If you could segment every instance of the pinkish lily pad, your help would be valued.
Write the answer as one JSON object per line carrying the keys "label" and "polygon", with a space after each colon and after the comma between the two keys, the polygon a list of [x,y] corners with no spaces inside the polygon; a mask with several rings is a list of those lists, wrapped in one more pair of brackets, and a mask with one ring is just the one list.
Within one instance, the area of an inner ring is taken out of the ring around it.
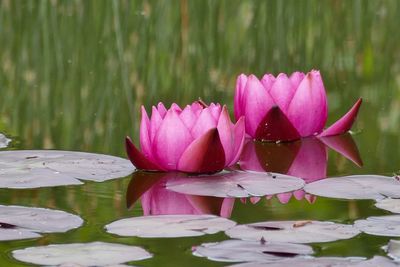
{"label": "pinkish lily pad", "polygon": [[351,225],[341,224],[325,221],[269,221],[263,222],[242,225],[238,225],[224,232],[230,237],[245,240],[253,240],[255,241],[263,239],[273,242],[308,243],[319,242],[327,242],[344,239],[348,239],[357,235],[361,232]]}
{"label": "pinkish lily pad", "polygon": [[387,253],[389,257],[393,258],[396,262],[400,261],[400,241],[398,240],[390,240],[388,244],[382,248],[387,252]]}
{"label": "pinkish lily pad", "polygon": [[317,181],[306,185],[304,189],[307,193],[319,196],[346,199],[382,199],[386,197],[400,198],[400,182],[393,177],[373,175],[352,175],[354,176],[335,177]]}
{"label": "pinkish lily pad", "polygon": [[305,182],[301,179],[296,177],[274,173],[250,172],[235,171],[209,176],[202,176],[182,177],[167,181],[167,189],[180,193],[196,195],[223,197],[234,197],[238,198],[243,197],[259,196],[272,195],[280,193],[288,192],[300,189],[304,186]]}
{"label": "pinkish lily pad", "polygon": [[380,200],[374,205],[378,208],[381,209],[383,209],[389,211],[393,213],[400,213],[400,199],[397,199],[388,198]]}
{"label": "pinkish lily pad", "polygon": [[100,182],[126,176],[133,172],[134,168],[128,160],[112,156],[98,154],[79,152],[66,151],[44,150],[21,150],[17,151],[0,151],[0,188],[32,188],[54,186],[83,184],[79,179]]}
{"label": "pinkish lily pad", "polygon": [[150,216],[136,217],[119,220],[105,226],[105,229],[110,233],[122,236],[135,236],[147,238],[179,237],[200,236],[207,234],[213,234],[222,231],[224,231],[234,226],[236,223],[225,218],[211,215],[160,215],[156,216]]}
{"label": "pinkish lily pad", "polygon": [[281,260],[290,257],[299,257],[313,253],[313,249],[308,245],[277,242],[257,241],[229,240],[218,242],[219,243],[206,243],[194,248],[193,255],[201,257],[206,257],[211,260],[215,261],[230,262],[267,262]]}
{"label": "pinkish lily pad", "polygon": [[46,233],[65,232],[72,229],[77,228],[84,222],[80,217],[63,211],[53,210],[41,208],[37,208],[17,206],[4,206],[0,205],[0,241],[10,240],[14,240],[32,238],[36,238],[42,236],[38,233]]}
{"label": "pinkish lily pad", "polygon": [[132,261],[148,259],[153,256],[145,250],[139,247],[120,244],[100,242],[93,242],[91,243],[80,243],[52,245],[27,248],[13,251],[13,257],[20,261],[41,265],[84,266],[108,266]]}

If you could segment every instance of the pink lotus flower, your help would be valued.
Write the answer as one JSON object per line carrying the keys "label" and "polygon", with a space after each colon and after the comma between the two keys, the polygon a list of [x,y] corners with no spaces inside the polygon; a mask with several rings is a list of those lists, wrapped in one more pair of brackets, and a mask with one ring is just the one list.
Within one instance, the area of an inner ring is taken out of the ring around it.
{"label": "pink lotus flower", "polygon": [[127,206],[132,207],[136,202],[140,198],[144,216],[153,215],[195,214],[212,214],[227,218],[231,216],[235,200],[234,198],[222,198],[206,196],[198,196],[183,194],[171,191],[166,188],[166,184],[169,179],[174,179],[178,177],[185,177],[185,174],[181,173],[155,173],[135,172],[133,175],[128,187],[127,194]]}
{"label": "pink lotus flower", "polygon": [[351,127],[356,117],[362,101],[361,98],[356,102],[349,112],[327,129],[323,131],[327,118],[327,102],[325,89],[319,71],[313,70],[306,74],[299,72],[295,72],[289,77],[285,74],[281,73],[276,77],[270,74],[265,74],[261,81],[255,76],[251,75],[247,76],[242,74],[237,78],[234,106],[235,117],[238,119],[242,116],[246,116],[246,133],[252,137],[259,140],[274,141],[290,141],[314,135],[325,136],[329,136],[341,134],[347,132]]}
{"label": "pink lotus flower", "polygon": [[174,103],[168,111],[161,102],[157,107],[152,108],[151,120],[142,105],[142,117],[140,131],[140,140],[141,152],[136,148],[129,137],[126,138],[126,147],[129,158],[134,165],[139,169],[165,171],[181,171],[191,173],[208,173],[220,171],[225,167],[230,166],[236,163],[240,155],[244,143],[245,131],[244,118],[239,118],[236,124],[231,123],[226,106],[221,107],[219,104],[212,104],[207,107],[199,102],[186,106],[183,110]]}
{"label": "pink lotus flower", "polygon": [[[328,137],[303,139],[295,142],[275,144],[248,140],[245,145],[239,163],[242,170],[277,172],[302,178],[307,184],[327,177],[328,155],[327,146],[350,160],[360,168],[363,164],[357,146],[349,133],[344,135]],[[316,197],[305,193],[303,189],[292,192],[283,193],[277,195],[278,200],[283,204],[288,203],[293,195],[298,201],[304,198],[311,203],[315,201]],[[250,199],[252,203],[258,202],[259,198]],[[273,196],[267,196],[268,199]]]}

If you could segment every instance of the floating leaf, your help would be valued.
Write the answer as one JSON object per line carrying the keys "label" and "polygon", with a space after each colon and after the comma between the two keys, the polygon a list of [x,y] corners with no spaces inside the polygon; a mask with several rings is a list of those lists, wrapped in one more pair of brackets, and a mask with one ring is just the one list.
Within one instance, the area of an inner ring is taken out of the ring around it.
{"label": "floating leaf", "polygon": [[313,250],[310,246],[299,244],[294,244],[278,242],[269,242],[234,240],[227,240],[216,243],[206,243],[199,246],[195,247],[193,253],[195,256],[206,257],[211,260],[226,262],[247,262],[252,261],[261,262],[274,261],[292,257],[296,257],[314,253]]}
{"label": "floating leaf", "polygon": [[231,267],[265,267],[263,266],[272,267],[285,267],[289,266],[308,267],[379,267],[393,267],[398,265],[389,259],[384,257],[376,256],[371,259],[367,260],[365,258],[357,257],[349,257],[345,258],[335,257],[304,258],[299,258],[287,259],[274,262],[253,262],[231,265]]}
{"label": "floating leaf", "polygon": [[54,186],[83,184],[78,179],[100,182],[107,180],[126,176],[132,173],[134,169],[133,165],[127,160],[113,156],[98,154],[79,152],[47,150],[22,150],[18,151],[0,151],[0,188],[32,188]]}
{"label": "floating leaf", "polygon": [[286,175],[274,173],[250,172],[235,171],[211,176],[196,176],[180,178],[167,181],[167,189],[180,193],[196,195],[223,197],[245,197],[271,195],[287,192],[299,189],[303,187],[305,183],[302,179]]}
{"label": "floating leaf", "polygon": [[278,242],[307,243],[318,242],[328,242],[343,239],[348,239],[353,237],[360,233],[357,229],[351,225],[332,223],[334,222],[316,221],[268,221],[266,222],[254,223],[252,224],[238,225],[226,231],[225,233],[232,238],[236,238],[244,240],[259,240],[262,238],[269,241]]}
{"label": "floating leaf", "polygon": [[53,210],[41,208],[24,207],[18,206],[4,206],[0,205],[0,240],[12,240],[41,237],[40,233],[44,233],[65,232],[72,229],[77,228],[84,222],[80,217],[63,211]]}
{"label": "floating leaf", "polygon": [[369,217],[364,220],[358,220],[354,222],[354,226],[363,232],[373,235],[384,236],[400,236],[400,215],[391,215],[387,216],[377,216]]}
{"label": "floating leaf", "polygon": [[7,138],[5,135],[0,133],[0,148],[6,148],[11,141],[11,139]]}
{"label": "floating leaf", "polygon": [[136,236],[148,238],[155,237],[176,237],[199,236],[207,234],[213,234],[220,231],[224,231],[234,226],[236,223],[225,218],[211,215],[161,215],[157,216],[148,216],[128,218],[116,221],[106,226],[107,232],[123,236]]}
{"label": "floating leaf", "polygon": [[388,255],[396,261],[400,261],[400,241],[398,240],[390,240],[387,246],[384,247],[384,249],[388,254]]}
{"label": "floating leaf", "polygon": [[387,198],[379,201],[375,204],[376,207],[382,209],[389,211],[393,213],[400,213],[400,199],[397,199]]}
{"label": "floating leaf", "polygon": [[382,199],[386,197],[391,197],[396,198],[400,197],[400,182],[396,179],[392,177],[373,175],[356,175],[352,176],[336,177],[317,181],[306,185],[303,189],[308,193],[319,196],[346,199]]}
{"label": "floating leaf", "polygon": [[112,243],[96,242],[90,243],[80,243],[68,244],[52,245],[36,247],[32,247],[13,251],[13,257],[20,261],[41,265],[59,265],[66,264],[82,266],[103,266],[123,263],[131,261],[147,259],[152,257],[152,255],[140,247]]}

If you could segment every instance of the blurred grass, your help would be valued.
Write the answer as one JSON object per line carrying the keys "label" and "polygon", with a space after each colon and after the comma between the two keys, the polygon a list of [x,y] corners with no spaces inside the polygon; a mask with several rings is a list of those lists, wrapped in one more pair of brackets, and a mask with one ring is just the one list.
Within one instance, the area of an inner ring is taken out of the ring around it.
{"label": "blurred grass", "polygon": [[[241,72],[261,75],[265,72],[291,72],[297,70],[321,69],[329,95],[332,116],[330,122],[345,111],[358,96],[363,96],[370,105],[360,120],[374,114],[372,123],[381,128],[385,126],[377,125],[380,113],[384,124],[390,105],[399,106],[400,56],[398,21],[400,5],[399,1],[307,1],[303,0],[275,1],[205,1],[201,0],[187,1],[44,1],[2,0],[0,4],[0,115],[6,131],[21,137],[24,148],[53,148],[89,150],[115,154],[123,154],[123,139],[126,134],[137,136],[140,104],[149,107],[159,101],[185,104],[201,97],[207,101],[219,101],[228,104],[232,110],[232,98],[236,76]],[[399,118],[399,108],[390,118]]]}

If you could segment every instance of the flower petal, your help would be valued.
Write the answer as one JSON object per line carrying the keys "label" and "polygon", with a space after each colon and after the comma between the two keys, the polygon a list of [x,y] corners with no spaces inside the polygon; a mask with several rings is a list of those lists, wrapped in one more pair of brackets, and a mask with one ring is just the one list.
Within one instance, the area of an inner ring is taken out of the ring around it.
{"label": "flower petal", "polygon": [[220,216],[225,218],[229,218],[231,216],[235,201],[235,198],[225,198],[222,203],[221,207]]}
{"label": "flower petal", "polygon": [[140,136],[140,144],[141,150],[145,157],[151,159],[152,157],[151,145],[150,136],[150,130],[151,126],[150,125],[150,121],[144,106],[142,106],[141,109],[141,115]]}
{"label": "flower petal", "polygon": [[327,120],[327,105],[326,94],[322,80],[319,71],[313,71],[309,72],[301,82],[296,91],[289,106],[287,114],[288,118],[303,138],[305,137],[317,134],[321,132]]}
{"label": "flower petal", "polygon": [[221,143],[223,147],[225,154],[225,158],[226,166],[228,166],[227,164],[231,162],[233,158],[237,154],[234,154],[234,147],[235,137],[233,133],[233,126],[228,113],[226,106],[224,106],[220,114],[220,115],[217,126],[218,131]]}
{"label": "flower petal", "polygon": [[265,116],[272,107],[276,105],[272,98],[261,83],[256,76],[250,74],[245,88],[246,92],[245,92],[243,101],[244,105],[245,123],[246,131],[251,137],[256,137],[256,133],[257,129],[262,122]]}
{"label": "flower petal", "polygon": [[291,74],[289,78],[292,83],[293,87],[296,89],[297,89],[303,79],[304,79],[305,75],[304,73],[300,72],[295,72]]}
{"label": "flower petal", "polygon": [[167,110],[162,102],[159,102],[157,106],[157,109],[161,117],[164,118],[167,112]]}
{"label": "flower petal", "polygon": [[292,196],[292,193],[291,192],[287,192],[285,193],[281,193],[276,195],[277,198],[281,204],[287,204],[290,200]]}
{"label": "flower petal", "polygon": [[261,80],[261,82],[266,90],[269,92],[271,89],[275,81],[276,81],[274,76],[271,74],[265,74]]}
{"label": "flower petal", "polygon": [[213,116],[209,108],[206,108],[201,111],[201,113],[191,131],[193,138],[198,138],[211,129],[216,127],[217,125],[217,121]]}
{"label": "flower petal", "polygon": [[243,148],[243,150],[240,156],[240,162],[239,160],[240,168],[243,170],[259,171],[260,172],[266,171],[264,167],[263,162],[260,162],[257,156],[256,149],[256,145],[254,141],[249,139],[247,139],[245,144]]}
{"label": "flower petal", "polygon": [[154,139],[159,128],[162,123],[163,119],[158,110],[153,105],[152,110],[152,114],[150,122],[150,141],[153,145]]}
{"label": "flower petal", "polygon": [[154,159],[164,168],[168,170],[176,170],[177,164],[182,154],[188,146],[193,140],[193,139],[189,131],[183,122],[182,122],[177,113],[174,109],[169,109],[160,127],[157,132],[153,143],[153,147]]}
{"label": "flower petal", "polygon": [[297,190],[293,192],[293,196],[298,200],[300,200],[304,198],[305,194],[306,194],[304,190],[300,189],[298,190]]}
{"label": "flower petal", "polygon": [[243,116],[239,118],[239,119],[233,127],[234,142],[233,143],[234,148],[233,151],[233,156],[230,162],[227,163],[227,167],[236,164],[239,159],[243,149],[246,134],[245,131],[245,117]]}
{"label": "flower petal", "polygon": [[197,117],[195,113],[192,108],[193,107],[189,105],[184,108],[184,109],[179,115],[179,116],[182,121],[186,126],[189,130],[191,130],[195,124],[197,119]]}
{"label": "flower petal", "polygon": [[215,120],[216,121],[218,121],[221,114],[221,106],[220,104],[216,104],[216,105],[213,103],[212,102],[208,108],[210,110],[211,114]]}
{"label": "flower petal", "polygon": [[360,107],[362,102],[362,99],[360,98],[347,113],[332,125],[321,133],[319,136],[322,137],[328,136],[337,135],[344,133],[350,130],[357,116]]}
{"label": "flower petal", "polygon": [[234,115],[236,119],[236,120],[243,115],[244,115],[244,111],[245,113],[243,98],[244,100],[244,93],[247,81],[247,76],[243,74],[242,74],[238,76],[236,83],[236,87],[234,99]]}
{"label": "flower petal", "polygon": [[363,167],[363,163],[358,149],[357,146],[352,137],[349,133],[345,133],[347,134],[337,136],[321,137],[320,140],[326,145],[337,152],[353,162],[354,163],[359,167]]}
{"label": "flower petal", "polygon": [[137,168],[143,170],[164,170],[163,168],[156,163],[145,157],[135,146],[130,138],[131,137],[126,137],[126,151],[129,158],[133,165]]}
{"label": "flower petal", "polygon": [[290,141],[300,139],[301,137],[299,133],[286,116],[281,110],[278,106],[273,106],[269,111],[262,120],[259,125],[257,129],[255,134],[255,138],[260,140],[275,141]]}
{"label": "flower petal", "polygon": [[282,73],[280,74],[279,74],[269,92],[269,93],[281,110],[286,114],[290,103],[296,91],[296,87],[294,87],[291,81],[287,76],[286,74]]}
{"label": "flower petal", "polygon": [[225,156],[224,149],[221,143],[217,128],[213,128],[200,137],[194,140],[187,148],[182,155],[177,166],[178,170],[191,173],[209,173],[216,172],[222,170],[225,166]]}

